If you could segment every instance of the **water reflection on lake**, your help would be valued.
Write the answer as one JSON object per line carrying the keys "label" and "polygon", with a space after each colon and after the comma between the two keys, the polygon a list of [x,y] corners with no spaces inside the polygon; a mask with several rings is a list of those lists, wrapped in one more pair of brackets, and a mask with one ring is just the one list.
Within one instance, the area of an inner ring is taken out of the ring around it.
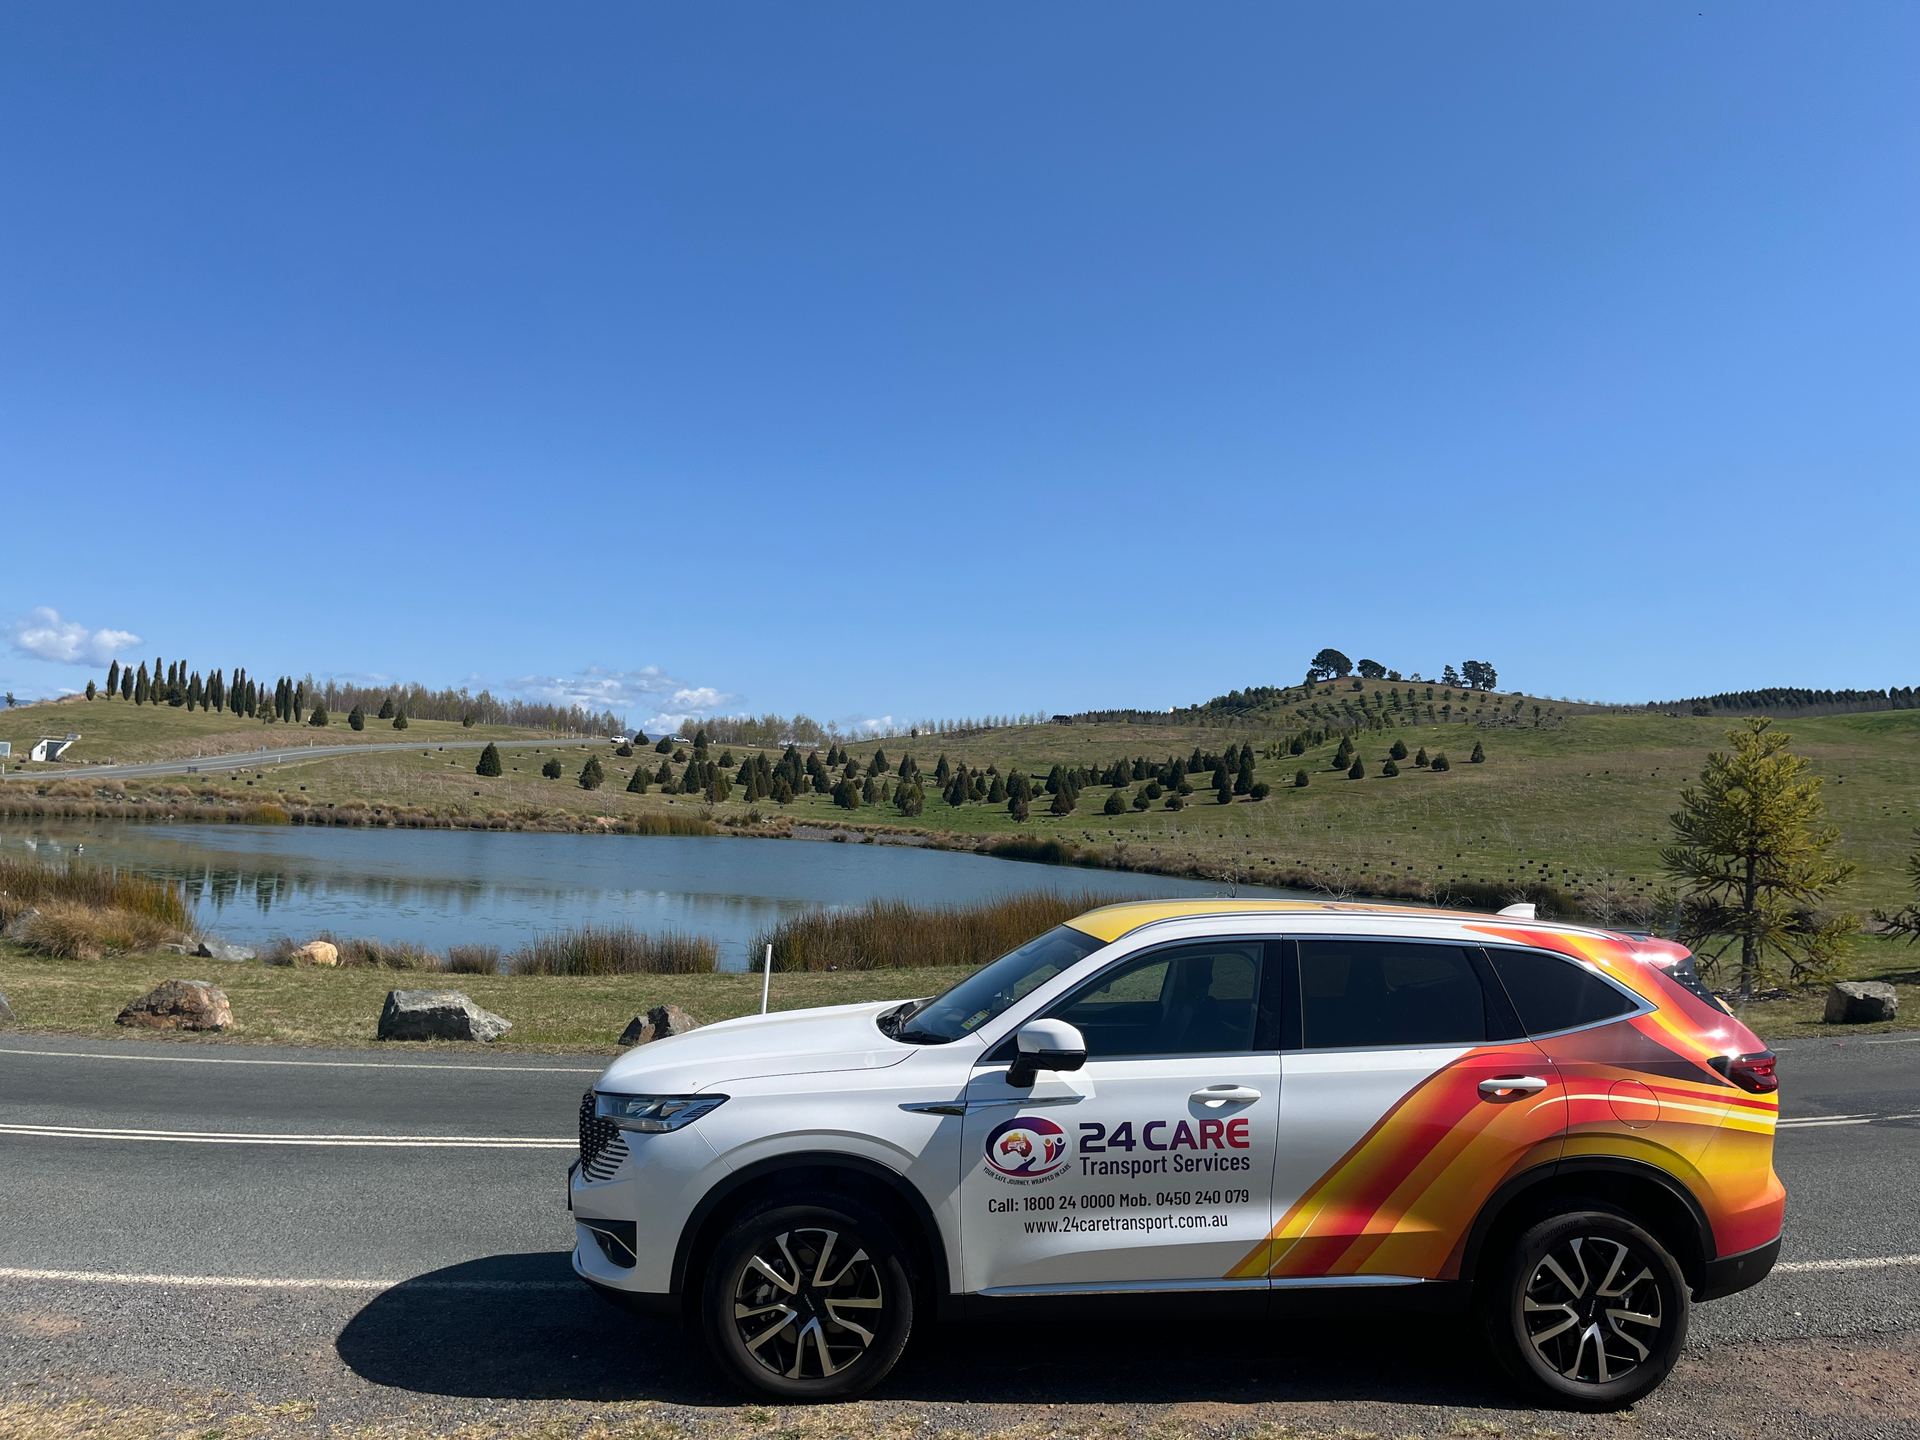
{"label": "water reflection on lake", "polygon": [[[48,821],[0,827],[0,851],[87,861],[184,883],[201,927],[235,942],[259,942],[284,933],[299,938],[320,929],[442,948],[454,943],[484,941],[510,948],[544,931],[592,923],[709,933],[721,946],[723,968],[744,969],[754,935],[780,919],[811,907],[854,905],[879,896],[952,904],[1040,888],[1165,896],[1207,896],[1221,891],[1216,883],[995,860],[972,855],[895,846],[713,838],[142,824],[110,821]],[[1279,895],[1288,893],[1242,886],[1242,894]]]}

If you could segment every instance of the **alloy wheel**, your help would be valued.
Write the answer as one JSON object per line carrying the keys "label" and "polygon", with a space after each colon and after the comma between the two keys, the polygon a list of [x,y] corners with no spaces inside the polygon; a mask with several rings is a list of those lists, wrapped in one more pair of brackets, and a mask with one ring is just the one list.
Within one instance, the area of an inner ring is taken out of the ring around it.
{"label": "alloy wheel", "polygon": [[741,1272],[733,1295],[732,1319],[746,1353],[767,1370],[793,1381],[831,1377],[859,1359],[874,1342],[885,1300],[879,1268],[855,1239],[828,1228],[793,1228],[759,1243]]}
{"label": "alloy wheel", "polygon": [[1561,1240],[1541,1258],[1527,1284],[1522,1311],[1527,1338],[1545,1365],[1568,1380],[1580,1384],[1599,1385],[1619,1381],[1646,1362],[1660,1344],[1665,1318],[1662,1289],[1653,1262],[1630,1245],[1610,1236],[1583,1235]]}

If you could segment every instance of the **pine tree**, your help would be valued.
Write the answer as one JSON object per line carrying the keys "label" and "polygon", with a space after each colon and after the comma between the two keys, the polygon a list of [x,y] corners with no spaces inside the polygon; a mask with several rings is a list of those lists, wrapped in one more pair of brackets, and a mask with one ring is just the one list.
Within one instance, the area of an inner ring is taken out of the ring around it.
{"label": "pine tree", "polygon": [[191,711],[204,704],[204,691],[202,681],[198,672],[194,672],[190,678],[186,693],[186,708]]}
{"label": "pine tree", "polygon": [[1418,751],[1414,758],[1414,763],[1416,767],[1423,768],[1428,766],[1430,762],[1427,751],[1422,746]]}
{"label": "pine tree", "polygon": [[[496,745],[490,741],[483,750],[479,758],[475,774],[484,777],[500,777],[503,772],[500,754]],[[364,722],[360,718],[359,710],[357,706],[349,720],[355,729],[359,729]]]}
{"label": "pine tree", "polygon": [[944,752],[940,757],[935,770],[934,777],[936,784],[944,788],[950,780],[952,775],[952,767]]}
{"label": "pine tree", "polygon": [[1727,733],[1734,750],[1710,753],[1698,787],[1682,790],[1680,810],[1671,817],[1675,839],[1660,854],[1666,872],[1686,887],[1679,939],[1715,962],[1737,946],[1739,991],[1744,1001],[1766,983],[1809,984],[1827,981],[1839,974],[1857,916],[1826,911],[1827,904],[1856,868],[1833,853],[1842,835],[1826,818],[1819,779],[1808,775],[1809,761],[1786,750],[1793,737],[1773,729],[1768,717],[1754,717]]}
{"label": "pine tree", "polygon": [[861,797],[864,803],[869,805],[877,803],[880,799],[880,786],[878,781],[874,776],[868,775],[861,790]]}
{"label": "pine tree", "polygon": [[1395,760],[1403,760],[1407,758],[1408,752],[1403,740],[1396,738],[1389,750],[1390,757]]}
{"label": "pine tree", "polygon": [[1304,734],[1296,734],[1292,739],[1288,747],[1288,752],[1294,756],[1301,756],[1308,747]]}
{"label": "pine tree", "polygon": [[291,716],[293,723],[300,723],[308,702],[308,698],[305,683],[301,682],[293,688],[290,701],[291,707]]}
{"label": "pine tree", "polygon": [[1004,778],[996,773],[989,788],[986,798],[987,803],[995,805],[1003,804],[1007,798],[1008,794]]}
{"label": "pine tree", "polygon": [[134,670],[130,667],[122,667],[120,681],[120,695],[123,700],[130,700],[134,692],[135,680]]}
{"label": "pine tree", "polygon": [[1486,759],[1484,745],[1477,739],[1469,758],[1469,763],[1484,763]]}
{"label": "pine tree", "polygon": [[724,769],[710,763],[704,767],[705,782],[704,789],[707,800],[713,804],[725,803],[731,796],[732,783]]}
{"label": "pine tree", "polygon": [[1221,783],[1216,784],[1215,791],[1217,803],[1225,805],[1233,803],[1234,793],[1232,783],[1224,770],[1216,773]]}
{"label": "pine tree", "polygon": [[476,723],[475,715],[471,711],[462,713],[461,722],[463,728],[473,728]]}
{"label": "pine tree", "polygon": [[392,727],[397,730],[405,730],[409,728],[408,721],[404,706],[397,708],[392,719]]}
{"label": "pine tree", "polygon": [[660,763],[654,777],[656,782],[664,787],[671,784],[673,777],[672,767],[670,759],[663,759]]}
{"label": "pine tree", "polygon": [[1144,811],[1151,807],[1153,797],[1149,793],[1149,787],[1144,787],[1133,795],[1132,808],[1137,811]]}
{"label": "pine tree", "polygon": [[323,703],[315,703],[307,723],[312,727],[321,728],[326,727],[329,723],[329,715]]}
{"label": "pine tree", "polygon": [[1299,769],[1296,773],[1294,784],[1296,788],[1304,788],[1308,786],[1310,782],[1309,772],[1305,769]]}
{"label": "pine tree", "polygon": [[1007,809],[1012,819],[1017,823],[1028,821],[1030,813],[1028,801],[1024,794],[1013,794],[1007,802]]}
{"label": "pine tree", "polygon": [[92,702],[96,697],[96,683],[91,679],[89,679],[86,686],[85,695],[87,700]]}
{"label": "pine tree", "polygon": [[1450,769],[1450,763],[1444,752],[1434,754],[1430,763],[1431,770],[1438,772],[1444,772]]}
{"label": "pine tree", "polygon": [[559,779],[563,773],[563,768],[560,760],[556,757],[547,759],[543,764],[540,773],[545,777],[551,779]]}
{"label": "pine tree", "polygon": [[1184,798],[1177,790],[1167,796],[1164,808],[1170,811],[1178,812],[1184,808],[1186,802]]}
{"label": "pine tree", "polygon": [[119,691],[120,673],[120,667],[118,662],[115,658],[110,664],[106,686],[106,690],[110,698]]}
{"label": "pine tree", "polygon": [[858,793],[844,777],[834,783],[830,792],[833,802],[837,807],[851,810],[858,809],[860,803]]}
{"label": "pine tree", "polygon": [[627,793],[642,795],[647,794],[649,788],[647,767],[643,765],[636,765],[626,788]]}
{"label": "pine tree", "polygon": [[1365,778],[1365,769],[1363,761],[1356,757],[1347,773],[1349,779],[1356,780]]}
{"label": "pine tree", "polygon": [[1271,792],[1269,784],[1263,780],[1254,783],[1250,789],[1249,796],[1252,801],[1258,802],[1266,799]]}
{"label": "pine tree", "polygon": [[1234,793],[1239,794],[1249,794],[1254,783],[1254,762],[1250,748],[1242,750],[1236,778],[1234,784]]}
{"label": "pine tree", "polygon": [[1056,791],[1049,812],[1055,816],[1065,816],[1071,814],[1075,807],[1076,797],[1070,788],[1063,784]]}
{"label": "pine tree", "polygon": [[389,695],[383,698],[383,703],[376,717],[381,720],[390,720],[394,718],[395,713],[395,706],[392,697]]}
{"label": "pine tree", "polygon": [[141,662],[138,673],[133,698],[134,704],[143,706],[149,703],[151,696],[149,680],[145,663]]}
{"label": "pine tree", "polygon": [[924,793],[920,785],[903,780],[894,792],[894,803],[904,817],[915,817],[923,814],[924,802]]}
{"label": "pine tree", "polygon": [[886,772],[889,768],[889,764],[883,748],[877,748],[867,768],[867,775],[872,776],[878,776]]}
{"label": "pine tree", "polygon": [[[348,722],[352,730],[356,732],[364,731],[365,726],[365,718],[364,713],[360,705],[356,704],[349,713]],[[497,769],[491,773],[496,774],[500,773]],[[491,743],[488,748],[493,750]]]}
{"label": "pine tree", "polygon": [[664,734],[654,747],[656,753],[664,755],[670,755],[674,748],[673,738]]}
{"label": "pine tree", "polygon": [[1381,774],[1387,778],[1397,777],[1400,773],[1397,763],[1391,758],[1384,763]]}
{"label": "pine tree", "polygon": [[1118,789],[1112,789],[1103,807],[1103,814],[1113,816],[1124,814],[1126,809],[1126,797],[1124,792]]}
{"label": "pine tree", "polygon": [[225,706],[226,692],[222,672],[216,669],[210,676],[208,688],[211,708],[216,711],[223,710]]}
{"label": "pine tree", "polygon": [[723,768],[730,769],[735,767],[736,762],[730,749],[724,749],[716,763]]}
{"label": "pine tree", "polygon": [[776,776],[771,789],[771,799],[776,803],[784,807],[792,803],[794,792],[787,775],[783,773]]}

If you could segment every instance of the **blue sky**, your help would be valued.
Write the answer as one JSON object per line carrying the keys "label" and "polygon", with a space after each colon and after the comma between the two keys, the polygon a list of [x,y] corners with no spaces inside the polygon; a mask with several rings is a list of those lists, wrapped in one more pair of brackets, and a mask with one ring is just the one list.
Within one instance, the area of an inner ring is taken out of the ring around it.
{"label": "blue sky", "polygon": [[410,679],[610,702],[637,721],[710,707],[857,719],[1187,703],[1239,685],[1292,681],[1322,644],[1426,674],[1473,656],[1533,692],[1634,700],[1764,684],[1885,686],[1920,681],[1913,613],[1920,212],[1920,9],[1906,5],[699,5],[10,5],[0,12],[0,604],[0,682],[26,696],[82,685],[112,648],[221,667]]}

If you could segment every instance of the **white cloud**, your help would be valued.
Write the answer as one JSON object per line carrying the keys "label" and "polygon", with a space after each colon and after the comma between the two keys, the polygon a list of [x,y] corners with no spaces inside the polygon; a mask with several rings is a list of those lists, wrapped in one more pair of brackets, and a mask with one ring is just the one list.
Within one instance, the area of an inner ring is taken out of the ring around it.
{"label": "white cloud", "polygon": [[683,720],[702,720],[716,709],[741,698],[709,686],[690,686],[653,665],[625,672],[592,666],[572,677],[528,675],[510,680],[505,688],[525,698],[563,705],[577,705],[595,712],[607,710],[625,714],[649,734],[675,730]]}
{"label": "white cloud", "polygon": [[708,711],[738,697],[726,695],[712,687],[682,688],[674,693],[671,703],[679,709],[694,712]]}
{"label": "white cloud", "polygon": [[51,607],[37,607],[12,623],[7,630],[8,639],[17,653],[34,658],[64,664],[104,666],[120,652],[139,644],[140,637],[129,632],[104,628],[90,631],[81,623],[63,620]]}

